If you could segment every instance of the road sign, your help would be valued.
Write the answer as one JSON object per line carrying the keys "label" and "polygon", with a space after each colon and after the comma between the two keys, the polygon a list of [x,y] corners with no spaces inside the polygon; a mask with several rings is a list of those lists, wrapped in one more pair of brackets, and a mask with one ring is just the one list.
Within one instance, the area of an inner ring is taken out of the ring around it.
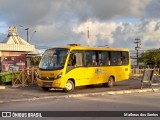
{"label": "road sign", "polygon": [[144,71],[141,83],[141,90],[143,87],[144,83],[149,83],[151,88],[152,88],[153,92],[154,90],[152,85],[153,81],[154,73],[154,69],[148,69]]}

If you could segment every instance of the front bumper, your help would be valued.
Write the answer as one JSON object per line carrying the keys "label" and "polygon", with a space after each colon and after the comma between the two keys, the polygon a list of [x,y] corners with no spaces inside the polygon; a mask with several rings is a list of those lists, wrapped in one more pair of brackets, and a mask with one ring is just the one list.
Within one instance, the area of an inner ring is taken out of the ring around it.
{"label": "front bumper", "polygon": [[65,88],[64,81],[64,80],[65,79],[61,78],[54,80],[50,81],[52,80],[47,81],[49,80],[42,80],[38,78],[36,78],[37,80],[37,85],[41,87],[45,87],[54,88]]}

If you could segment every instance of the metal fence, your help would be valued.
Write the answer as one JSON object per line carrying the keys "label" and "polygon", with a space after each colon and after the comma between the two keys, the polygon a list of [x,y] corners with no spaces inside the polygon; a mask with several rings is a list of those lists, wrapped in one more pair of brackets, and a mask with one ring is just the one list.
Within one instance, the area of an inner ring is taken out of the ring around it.
{"label": "metal fence", "polygon": [[[145,70],[147,69],[142,69],[135,68],[131,69],[131,77],[134,76],[142,76],[144,72],[144,70]],[[160,73],[160,68],[155,68],[154,70],[156,71],[154,72],[156,76],[157,74],[159,77]]]}
{"label": "metal fence", "polygon": [[16,71],[13,70],[12,73],[12,86],[23,86],[21,87],[28,86],[32,86],[36,85],[35,79],[36,75],[36,73],[35,75],[36,69],[34,68],[30,68],[32,69],[27,69]]}
{"label": "metal fence", "polygon": [[18,86],[16,87],[21,86],[21,87],[28,86],[32,86],[36,85],[36,78],[35,80],[36,76],[36,74],[37,68],[36,70],[33,66],[33,68],[20,70],[13,70],[6,72],[1,72],[0,75],[0,85],[6,85],[8,84],[14,86]]}

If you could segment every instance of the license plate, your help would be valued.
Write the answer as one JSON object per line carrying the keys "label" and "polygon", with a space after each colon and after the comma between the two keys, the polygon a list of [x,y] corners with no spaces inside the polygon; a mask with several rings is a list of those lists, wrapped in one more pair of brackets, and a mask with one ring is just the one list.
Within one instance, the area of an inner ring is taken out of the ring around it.
{"label": "license plate", "polygon": [[42,86],[47,87],[52,87],[52,83],[48,82],[42,84],[44,85]]}

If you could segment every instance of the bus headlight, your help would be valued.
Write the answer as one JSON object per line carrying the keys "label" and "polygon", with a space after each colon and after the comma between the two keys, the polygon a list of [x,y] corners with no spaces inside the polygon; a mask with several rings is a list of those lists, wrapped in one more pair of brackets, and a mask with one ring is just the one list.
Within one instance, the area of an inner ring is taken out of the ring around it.
{"label": "bus headlight", "polygon": [[57,79],[61,78],[62,74],[62,72],[56,76],[55,79]]}

